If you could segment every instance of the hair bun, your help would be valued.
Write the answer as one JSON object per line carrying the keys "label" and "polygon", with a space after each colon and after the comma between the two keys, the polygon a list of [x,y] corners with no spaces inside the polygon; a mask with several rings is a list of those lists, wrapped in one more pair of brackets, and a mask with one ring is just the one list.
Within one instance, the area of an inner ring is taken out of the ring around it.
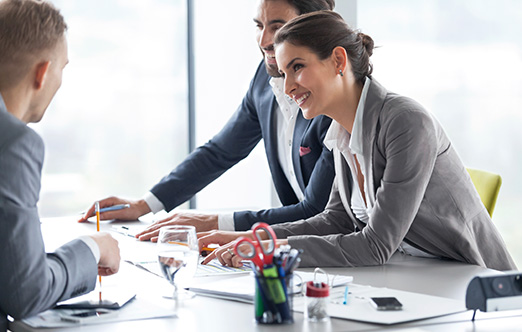
{"label": "hair bun", "polygon": [[329,8],[329,10],[334,10],[335,6],[335,0],[326,0],[327,4],[327,5]]}
{"label": "hair bun", "polygon": [[374,45],[374,43],[373,39],[369,36],[361,32],[359,32],[358,35],[361,41],[363,46],[370,57],[373,53]]}

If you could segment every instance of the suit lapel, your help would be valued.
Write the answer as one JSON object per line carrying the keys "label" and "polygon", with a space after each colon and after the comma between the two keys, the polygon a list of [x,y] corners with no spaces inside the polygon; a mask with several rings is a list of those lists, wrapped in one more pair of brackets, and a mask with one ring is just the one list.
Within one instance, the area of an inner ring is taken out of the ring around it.
{"label": "suit lapel", "polygon": [[259,121],[263,134],[263,139],[265,143],[265,148],[269,165],[273,175],[276,173],[283,173],[282,172],[277,155],[277,128],[275,125],[276,98],[272,90],[270,83],[270,77],[263,68],[262,73],[265,77],[266,81],[263,82],[263,91],[259,98],[257,105],[255,105]]}
{"label": "suit lapel", "polygon": [[375,142],[377,135],[377,127],[387,91],[375,80],[371,78],[371,84],[368,91],[365,104],[363,122],[363,154],[365,162],[365,166],[366,182],[365,189],[369,195],[371,201],[371,205],[375,206],[375,189],[373,171],[373,159]]}
{"label": "suit lapel", "polygon": [[312,121],[305,120],[300,109],[297,114],[294,131],[293,137],[292,158],[294,171],[300,187],[303,192],[305,191],[305,185],[301,165],[300,158],[300,153],[299,153],[303,138],[305,137],[305,132]]}
{"label": "suit lapel", "polygon": [[[349,168],[345,161],[343,155],[338,148],[333,149],[334,157],[334,162],[335,170],[337,177],[339,191],[339,195],[345,207],[350,207],[351,197],[349,197],[351,193],[351,187],[348,179],[350,172]],[[350,210],[351,212],[351,208],[345,210]]]}
{"label": "suit lapel", "polygon": [[351,206],[351,195],[353,184],[351,176],[351,172],[347,163],[339,149],[335,148],[333,149],[334,157],[334,166],[335,168],[337,185],[338,185],[339,196],[344,207],[347,213],[352,221],[354,225],[354,229],[362,229],[364,226],[364,224],[360,223],[353,213]]}
{"label": "suit lapel", "polygon": [[277,108],[276,105],[277,101],[273,93],[271,93],[270,103],[263,103],[262,107],[269,107],[269,113],[265,121],[267,121],[266,128],[268,135],[265,139],[265,148],[267,153],[267,157],[273,180],[273,182],[279,197],[283,205],[295,204],[298,200],[285,175],[281,167],[278,156],[278,137],[277,126],[275,120]]}

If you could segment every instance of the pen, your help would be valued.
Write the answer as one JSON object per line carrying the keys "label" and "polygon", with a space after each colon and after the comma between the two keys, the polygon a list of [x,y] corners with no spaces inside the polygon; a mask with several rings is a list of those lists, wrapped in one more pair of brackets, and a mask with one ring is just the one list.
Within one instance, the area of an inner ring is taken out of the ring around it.
{"label": "pen", "polygon": [[349,290],[348,286],[345,287],[344,296],[343,305],[347,305],[348,301],[348,298]]}
{"label": "pen", "polygon": [[291,250],[286,261],[285,272],[288,276],[288,274],[293,272],[297,267],[301,259],[300,260],[299,254],[300,256],[301,251],[294,248],[295,249],[291,249]]}
{"label": "pen", "polygon": [[130,228],[126,226],[112,226],[113,231],[120,233],[124,235],[129,236],[133,238],[135,238],[135,234],[132,234]]}
{"label": "pen", "polygon": [[97,228],[97,232],[101,231],[100,230],[100,213],[99,202],[96,202],[95,205],[96,222]]}
{"label": "pen", "polygon": [[125,209],[130,207],[130,204],[117,204],[119,205],[115,205],[99,209],[99,212],[102,213],[112,211],[120,210]]}
{"label": "pen", "polygon": [[[168,241],[169,244],[173,244],[178,245],[188,246],[188,244],[187,243],[183,243],[174,241]],[[216,248],[203,247],[202,249],[201,247],[201,251],[213,252]]]}
{"label": "pen", "polygon": [[[130,208],[130,204],[117,204],[119,205],[115,205],[107,207],[106,207],[99,209],[99,212],[102,213],[112,211],[120,210],[128,208]],[[86,212],[84,211],[79,213],[84,215]]]}
{"label": "pen", "polygon": [[[95,205],[96,216],[97,232],[101,231],[100,230],[100,213],[99,202],[96,202]],[[99,275],[99,279],[100,289],[101,287],[101,275]],[[100,293],[100,301],[101,299],[101,291]]]}

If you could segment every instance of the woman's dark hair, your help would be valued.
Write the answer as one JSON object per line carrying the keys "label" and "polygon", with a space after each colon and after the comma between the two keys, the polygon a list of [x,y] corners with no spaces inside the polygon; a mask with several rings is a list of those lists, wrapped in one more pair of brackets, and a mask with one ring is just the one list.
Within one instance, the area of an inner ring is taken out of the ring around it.
{"label": "woman's dark hair", "polygon": [[323,60],[329,57],[332,53],[335,47],[340,46],[346,50],[355,78],[358,82],[364,82],[364,78],[371,75],[373,68],[369,58],[373,54],[374,44],[373,39],[369,36],[350,28],[339,14],[331,11],[319,11],[302,15],[295,18],[286,23],[283,27],[279,29],[275,36],[275,45],[287,42],[297,46],[303,46],[307,47],[317,54],[318,58]]}
{"label": "woman's dark hair", "polygon": [[335,6],[335,0],[285,0],[296,9],[299,15],[322,10],[333,10]]}

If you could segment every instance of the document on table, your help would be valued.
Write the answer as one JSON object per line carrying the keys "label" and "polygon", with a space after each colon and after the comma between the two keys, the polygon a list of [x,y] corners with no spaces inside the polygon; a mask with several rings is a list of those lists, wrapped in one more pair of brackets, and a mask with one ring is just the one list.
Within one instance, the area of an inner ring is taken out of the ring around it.
{"label": "document on table", "polygon": [[124,321],[170,317],[176,317],[176,315],[172,309],[167,309],[157,305],[154,303],[140,299],[135,299],[120,309],[112,311],[112,312],[81,323],[77,323],[63,320],[62,317],[66,314],[74,313],[75,311],[71,309],[56,309],[48,310],[35,316],[21,320],[26,324],[34,328],[48,328],[67,327],[83,325],[88,325],[101,324]]}
{"label": "document on table", "polygon": [[[395,324],[447,315],[466,311],[463,301],[422,294],[390,289],[352,284],[348,286],[347,300],[345,305],[345,287],[330,290],[330,302],[328,305],[328,314],[332,317],[379,324]],[[370,303],[370,297],[396,297],[403,305],[402,310],[394,311],[380,311],[375,309]],[[294,298],[293,310],[299,312],[304,312],[305,304],[305,300],[302,296],[301,298]]]}
{"label": "document on table", "polygon": [[[254,303],[255,285],[254,276],[250,274],[248,275],[230,277],[202,284],[197,282],[187,288],[197,294],[211,297],[215,297],[249,303]],[[295,271],[293,281],[293,293],[297,294],[302,292],[303,286],[306,282],[314,280],[314,272],[307,272]],[[338,275],[332,276],[330,275],[331,284],[335,287],[345,285],[353,281],[353,277]],[[317,274],[317,280],[320,281],[326,282],[326,276],[322,274]]]}
{"label": "document on table", "polygon": [[[157,259],[157,244],[147,241],[138,241],[133,235],[142,230],[144,226],[113,226],[112,230],[116,233],[115,236],[119,242],[120,249],[123,261],[136,266],[163,278]],[[228,267],[224,266],[216,260],[215,260],[206,265],[199,265],[194,277],[216,276],[238,274],[248,274],[251,270],[249,262],[243,267],[239,268]]]}
{"label": "document on table", "polygon": [[[248,266],[237,268],[224,266],[216,260],[214,260],[205,265],[199,264],[196,271],[195,277],[218,276],[225,275],[244,274],[248,274],[252,269]],[[158,263],[156,260],[152,261],[146,261],[136,262],[129,260],[125,260],[126,262],[136,266],[161,277],[163,277]]]}
{"label": "document on table", "polygon": [[113,231],[129,237],[136,238],[136,235],[145,229],[145,227],[143,226],[134,226],[118,225],[120,226],[115,225],[110,229]]}
{"label": "document on table", "polygon": [[[380,324],[394,324],[463,312],[467,310],[462,301],[439,297],[397,290],[352,284],[353,277],[336,275],[331,286],[328,308],[328,312],[331,317]],[[246,276],[236,276],[222,279],[204,284],[196,284],[188,288],[199,295],[215,297],[249,303],[254,303],[255,284],[253,275]],[[396,297],[403,305],[403,309],[399,311],[378,311],[370,304],[369,297]],[[294,294],[300,294],[304,283],[313,279],[313,273],[296,271],[294,273],[293,290]],[[293,305],[293,311],[304,312],[305,296],[294,296]],[[348,284],[347,301],[344,305],[346,285]]]}

